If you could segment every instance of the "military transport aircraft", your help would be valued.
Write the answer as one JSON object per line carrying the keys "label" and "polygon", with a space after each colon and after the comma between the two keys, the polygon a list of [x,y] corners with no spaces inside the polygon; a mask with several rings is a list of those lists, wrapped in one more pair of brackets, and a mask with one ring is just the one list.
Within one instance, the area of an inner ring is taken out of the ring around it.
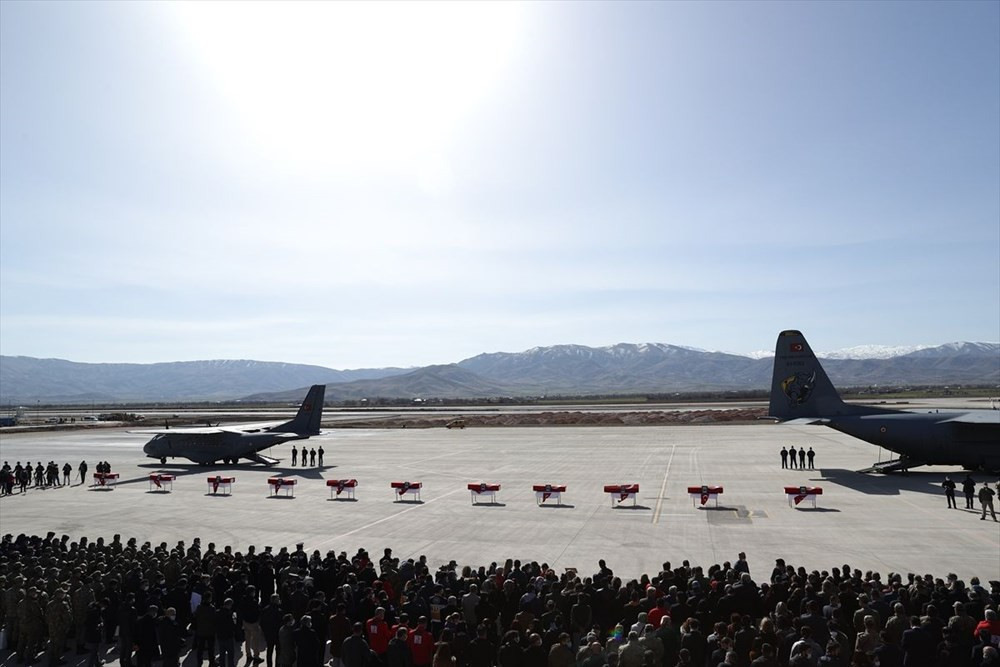
{"label": "military transport aircraft", "polygon": [[821,424],[899,454],[901,458],[879,464],[868,470],[887,472],[924,465],[958,465],[966,469],[984,469],[988,471],[1000,471],[1000,411],[987,409],[980,410],[911,412],[844,403],[800,331],[788,330],[779,333],[775,353],[769,410],[769,417],[788,423]]}
{"label": "military transport aircraft", "polygon": [[200,464],[209,464],[221,461],[228,464],[235,464],[241,458],[268,465],[275,465],[280,460],[261,455],[260,451],[274,445],[293,440],[305,439],[319,434],[326,385],[313,385],[294,418],[290,421],[252,424],[228,427],[152,430],[135,431],[139,433],[153,433],[157,434],[143,447],[144,454],[165,464],[167,458],[183,457]]}

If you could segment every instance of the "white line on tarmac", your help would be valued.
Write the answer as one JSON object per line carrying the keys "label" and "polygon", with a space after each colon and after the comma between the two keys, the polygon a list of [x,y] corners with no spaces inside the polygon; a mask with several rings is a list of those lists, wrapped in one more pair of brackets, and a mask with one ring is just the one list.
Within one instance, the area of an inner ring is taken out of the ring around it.
{"label": "white line on tarmac", "polygon": [[408,512],[418,509],[444,498],[459,492],[465,492],[467,489],[456,489],[435,498],[407,508],[389,516],[380,519],[345,533],[336,536],[327,541],[335,541],[351,535],[397,517]]}
{"label": "white line on tarmac", "polygon": [[671,454],[668,460],[668,462],[659,494],[656,507],[652,519],[652,523],[654,524],[658,523],[660,517],[665,490],[670,469],[676,448],[676,445],[672,445]]}

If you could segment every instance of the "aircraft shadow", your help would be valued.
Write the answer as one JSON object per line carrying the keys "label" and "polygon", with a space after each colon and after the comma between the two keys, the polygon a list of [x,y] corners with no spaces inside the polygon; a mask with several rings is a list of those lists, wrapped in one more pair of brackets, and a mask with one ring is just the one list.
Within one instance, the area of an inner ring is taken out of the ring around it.
{"label": "aircraft shadow", "polygon": [[[944,492],[940,485],[944,477],[941,473],[913,471],[904,474],[896,473],[887,475],[863,473],[845,469],[824,468],[819,471],[819,477],[811,477],[808,481],[820,483],[825,482],[835,484],[868,495],[899,495],[901,490],[943,496]],[[962,477],[952,473],[952,479],[960,485]]]}
{"label": "aircraft shadow", "polygon": [[[323,472],[338,467],[334,465],[328,465],[302,468],[287,466],[264,466],[256,464],[241,464],[236,466],[222,465],[203,465],[195,463],[171,463],[163,466],[158,463],[141,463],[138,467],[172,474],[178,477],[203,474],[207,477],[224,471],[227,476],[244,475],[263,475],[269,477],[281,476],[286,477],[300,477],[304,479],[317,480],[324,479]],[[131,479],[119,481],[119,484],[129,484],[139,482],[148,482],[148,476],[143,476]]]}

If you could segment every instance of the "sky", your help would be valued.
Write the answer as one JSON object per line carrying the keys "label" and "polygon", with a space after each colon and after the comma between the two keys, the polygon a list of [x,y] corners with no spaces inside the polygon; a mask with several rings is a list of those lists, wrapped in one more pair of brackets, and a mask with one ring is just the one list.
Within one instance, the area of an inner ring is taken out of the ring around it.
{"label": "sky", "polygon": [[0,353],[93,362],[152,362],[209,359],[254,359],[353,368],[451,363],[484,352],[514,352],[545,345],[660,342],[740,353],[772,348],[778,331],[799,328],[819,351],[866,344],[907,345],[1000,339],[1000,2],[598,2],[520,3],[0,2]]}

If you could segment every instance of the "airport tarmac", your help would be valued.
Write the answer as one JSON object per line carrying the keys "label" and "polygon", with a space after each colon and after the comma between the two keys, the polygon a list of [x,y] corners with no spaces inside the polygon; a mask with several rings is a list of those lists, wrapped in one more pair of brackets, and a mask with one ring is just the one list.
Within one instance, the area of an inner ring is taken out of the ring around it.
{"label": "airport tarmac", "polygon": [[[243,549],[248,545],[281,547],[303,542],[307,549],[380,552],[387,545],[401,558],[426,555],[433,566],[453,559],[461,564],[484,565],[511,557],[592,573],[601,557],[622,577],[657,572],[664,561],[709,565],[735,559],[739,551],[747,552],[753,574],[765,577],[778,556],[812,570],[847,564],[862,569],[1000,578],[1000,523],[979,520],[979,511],[948,510],[940,483],[947,472],[959,483],[965,474],[949,468],[922,469],[901,477],[855,473],[879,459],[879,449],[824,427],[757,424],[688,426],[336,430],[305,442],[325,450],[325,468],[251,465],[204,467],[177,459],[164,466],[141,455],[147,437],[121,429],[0,434],[0,461],[69,461],[74,467],[74,486],[0,498],[0,532],[110,537],[115,533],[153,543],[200,539]],[[92,470],[99,459],[109,461],[122,480],[112,492],[79,484],[75,468],[84,458]],[[781,470],[779,453],[782,444],[814,448],[817,470]],[[613,508],[604,484],[639,483],[637,505]],[[472,505],[467,482],[501,483],[497,505]],[[567,484],[562,506],[537,506],[532,484]],[[790,508],[783,486],[822,486],[816,510],[806,502]],[[357,478],[356,501],[331,500],[324,479]],[[704,484],[724,486],[718,505],[694,506],[686,487]],[[269,497],[266,479],[279,473],[298,479],[294,498]],[[421,481],[422,502],[395,502],[391,481]],[[209,496],[206,478],[213,473],[236,475],[233,496]],[[158,470],[177,474],[172,493],[150,493],[148,475]],[[263,453],[290,460],[290,444]]]}

